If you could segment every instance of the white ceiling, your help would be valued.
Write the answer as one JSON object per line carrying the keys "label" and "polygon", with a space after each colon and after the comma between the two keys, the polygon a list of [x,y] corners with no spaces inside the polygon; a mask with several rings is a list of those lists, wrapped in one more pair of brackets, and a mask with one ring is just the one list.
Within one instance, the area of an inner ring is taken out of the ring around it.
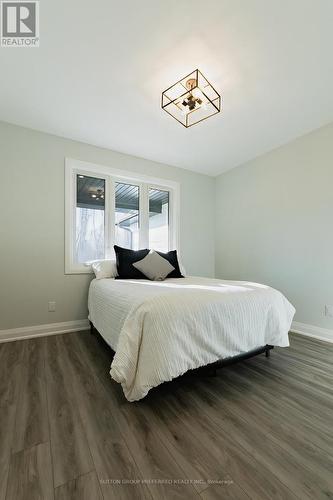
{"label": "white ceiling", "polygon": [[[215,175],[257,156],[333,120],[333,0],[130,0],[40,0],[40,49],[0,48],[0,119],[62,136],[211,175]],[[223,96],[225,111],[187,130],[159,108],[162,90],[198,67]]]}

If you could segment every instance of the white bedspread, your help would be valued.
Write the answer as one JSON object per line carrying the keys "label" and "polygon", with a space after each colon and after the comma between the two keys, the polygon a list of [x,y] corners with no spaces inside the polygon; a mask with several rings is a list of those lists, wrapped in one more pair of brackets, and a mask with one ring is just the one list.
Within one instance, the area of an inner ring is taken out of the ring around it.
{"label": "white bedspread", "polygon": [[126,399],[133,401],[143,398],[151,388],[180,375],[189,370],[268,344],[285,347],[289,345],[288,334],[295,309],[279,291],[263,285],[246,282],[235,282],[204,278],[189,277],[182,279],[169,279],[162,282],[156,282],[145,280],[123,280],[105,279],[92,281],[89,293],[89,317],[99,332],[116,352],[111,367],[110,373],[113,379],[121,383]]}

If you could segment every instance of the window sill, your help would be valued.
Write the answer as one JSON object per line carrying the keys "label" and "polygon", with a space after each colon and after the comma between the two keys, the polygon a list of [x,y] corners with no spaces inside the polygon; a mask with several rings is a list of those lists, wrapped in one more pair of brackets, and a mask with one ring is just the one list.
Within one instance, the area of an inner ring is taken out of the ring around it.
{"label": "window sill", "polygon": [[69,269],[70,270],[65,270],[64,275],[90,275],[94,274],[92,269],[86,268],[84,269],[79,269],[75,270]]}

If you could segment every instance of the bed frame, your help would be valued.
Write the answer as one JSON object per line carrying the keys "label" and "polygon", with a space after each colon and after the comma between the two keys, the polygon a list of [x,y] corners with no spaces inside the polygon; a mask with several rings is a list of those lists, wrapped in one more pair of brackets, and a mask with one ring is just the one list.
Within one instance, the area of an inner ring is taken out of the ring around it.
{"label": "bed frame", "polygon": [[[238,362],[252,357],[260,354],[264,353],[267,358],[270,356],[270,351],[275,347],[267,344],[266,345],[249,351],[235,356],[220,360],[210,364],[203,367],[198,368],[197,370],[208,370],[211,376],[216,376],[217,370],[226,366],[234,364]],[[109,348],[112,352],[114,354],[113,350],[105,341],[98,331],[90,320],[90,330],[91,334],[97,333],[104,342]]]}

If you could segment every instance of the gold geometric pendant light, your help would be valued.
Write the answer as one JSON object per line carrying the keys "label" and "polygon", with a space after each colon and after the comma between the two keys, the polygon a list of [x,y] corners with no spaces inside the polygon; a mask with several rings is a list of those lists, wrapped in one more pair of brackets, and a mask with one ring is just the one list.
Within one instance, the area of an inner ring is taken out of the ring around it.
{"label": "gold geometric pendant light", "polygon": [[206,119],[211,116],[221,111],[221,97],[200,71],[197,69],[171,86],[162,93],[162,108],[180,123],[187,128]]}

